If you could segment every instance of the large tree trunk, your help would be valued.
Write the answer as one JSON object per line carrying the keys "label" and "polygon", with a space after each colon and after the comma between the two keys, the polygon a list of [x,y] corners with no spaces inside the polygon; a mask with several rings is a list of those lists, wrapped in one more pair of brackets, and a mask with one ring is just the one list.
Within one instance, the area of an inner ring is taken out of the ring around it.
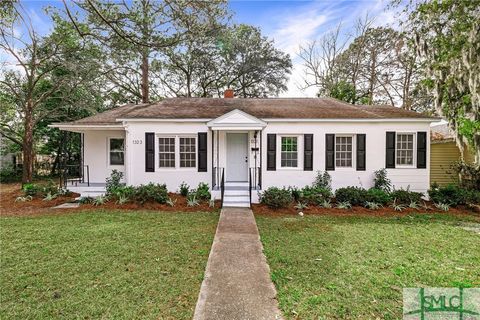
{"label": "large tree trunk", "polygon": [[33,112],[30,106],[31,102],[28,102],[27,110],[25,114],[24,130],[23,145],[23,150],[22,148],[23,156],[23,166],[22,183],[31,183],[33,178],[34,153],[33,150],[34,145],[33,136],[34,127],[33,118]]}
{"label": "large tree trunk", "polygon": [[148,50],[144,49],[142,52],[141,74],[141,85],[142,103],[149,103],[149,67]]}

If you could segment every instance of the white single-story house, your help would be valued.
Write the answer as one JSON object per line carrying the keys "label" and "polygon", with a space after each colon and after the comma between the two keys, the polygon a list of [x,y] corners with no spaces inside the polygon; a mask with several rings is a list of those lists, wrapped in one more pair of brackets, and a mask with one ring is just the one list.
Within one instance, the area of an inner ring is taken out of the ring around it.
{"label": "white single-story house", "polygon": [[303,186],[312,184],[317,172],[327,170],[331,176],[333,189],[348,186],[362,186],[369,189],[373,184],[374,171],[385,168],[395,188],[409,188],[414,191],[426,192],[429,186],[430,141],[429,136],[430,124],[439,120],[418,113],[388,106],[373,106],[353,105],[330,98],[276,98],[254,99],[228,98],[172,98],[156,103],[123,106],[73,122],[53,124],[59,129],[82,133],[83,155],[81,166],[88,169],[88,181],[68,189],[83,193],[103,191],[105,180],[114,168],[123,172],[126,185],[165,183],[170,191],[177,191],[182,181],[195,188],[201,181],[210,184],[213,198],[220,199],[224,190],[224,206],[248,205],[258,201],[258,192],[272,186]]}

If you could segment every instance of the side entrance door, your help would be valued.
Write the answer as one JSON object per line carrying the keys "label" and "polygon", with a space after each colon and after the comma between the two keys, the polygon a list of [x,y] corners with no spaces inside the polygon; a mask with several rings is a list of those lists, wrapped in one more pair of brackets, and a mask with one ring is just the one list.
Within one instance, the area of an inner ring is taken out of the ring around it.
{"label": "side entrance door", "polygon": [[244,182],[248,181],[248,133],[227,133],[227,148],[226,181]]}

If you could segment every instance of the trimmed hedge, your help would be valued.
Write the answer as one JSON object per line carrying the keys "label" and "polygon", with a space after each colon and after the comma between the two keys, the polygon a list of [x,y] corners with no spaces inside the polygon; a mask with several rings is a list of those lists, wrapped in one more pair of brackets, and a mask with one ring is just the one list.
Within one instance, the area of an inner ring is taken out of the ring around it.
{"label": "trimmed hedge", "polygon": [[448,185],[444,187],[434,185],[428,190],[428,194],[431,200],[436,203],[443,203],[448,204],[451,206],[463,205],[465,204],[472,203],[476,204],[480,203],[480,191],[474,190],[467,190],[455,185]]}
{"label": "trimmed hedge", "polygon": [[408,205],[413,202],[419,203],[422,199],[423,195],[422,193],[410,191],[407,189],[399,189],[392,192],[391,193],[391,197],[395,200],[397,204],[403,204]]}
{"label": "trimmed hedge", "polygon": [[353,206],[358,205],[362,205],[367,201],[367,197],[368,193],[366,189],[359,187],[343,187],[345,188],[340,188],[336,190],[335,194],[335,198],[337,203],[344,202],[348,202]]}

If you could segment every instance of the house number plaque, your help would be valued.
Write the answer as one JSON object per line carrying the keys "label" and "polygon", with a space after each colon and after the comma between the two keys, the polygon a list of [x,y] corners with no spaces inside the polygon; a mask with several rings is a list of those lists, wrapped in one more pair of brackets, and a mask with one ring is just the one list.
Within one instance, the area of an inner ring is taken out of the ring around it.
{"label": "house number plaque", "polygon": [[133,140],[132,143],[135,144],[141,144],[144,142],[141,140]]}

